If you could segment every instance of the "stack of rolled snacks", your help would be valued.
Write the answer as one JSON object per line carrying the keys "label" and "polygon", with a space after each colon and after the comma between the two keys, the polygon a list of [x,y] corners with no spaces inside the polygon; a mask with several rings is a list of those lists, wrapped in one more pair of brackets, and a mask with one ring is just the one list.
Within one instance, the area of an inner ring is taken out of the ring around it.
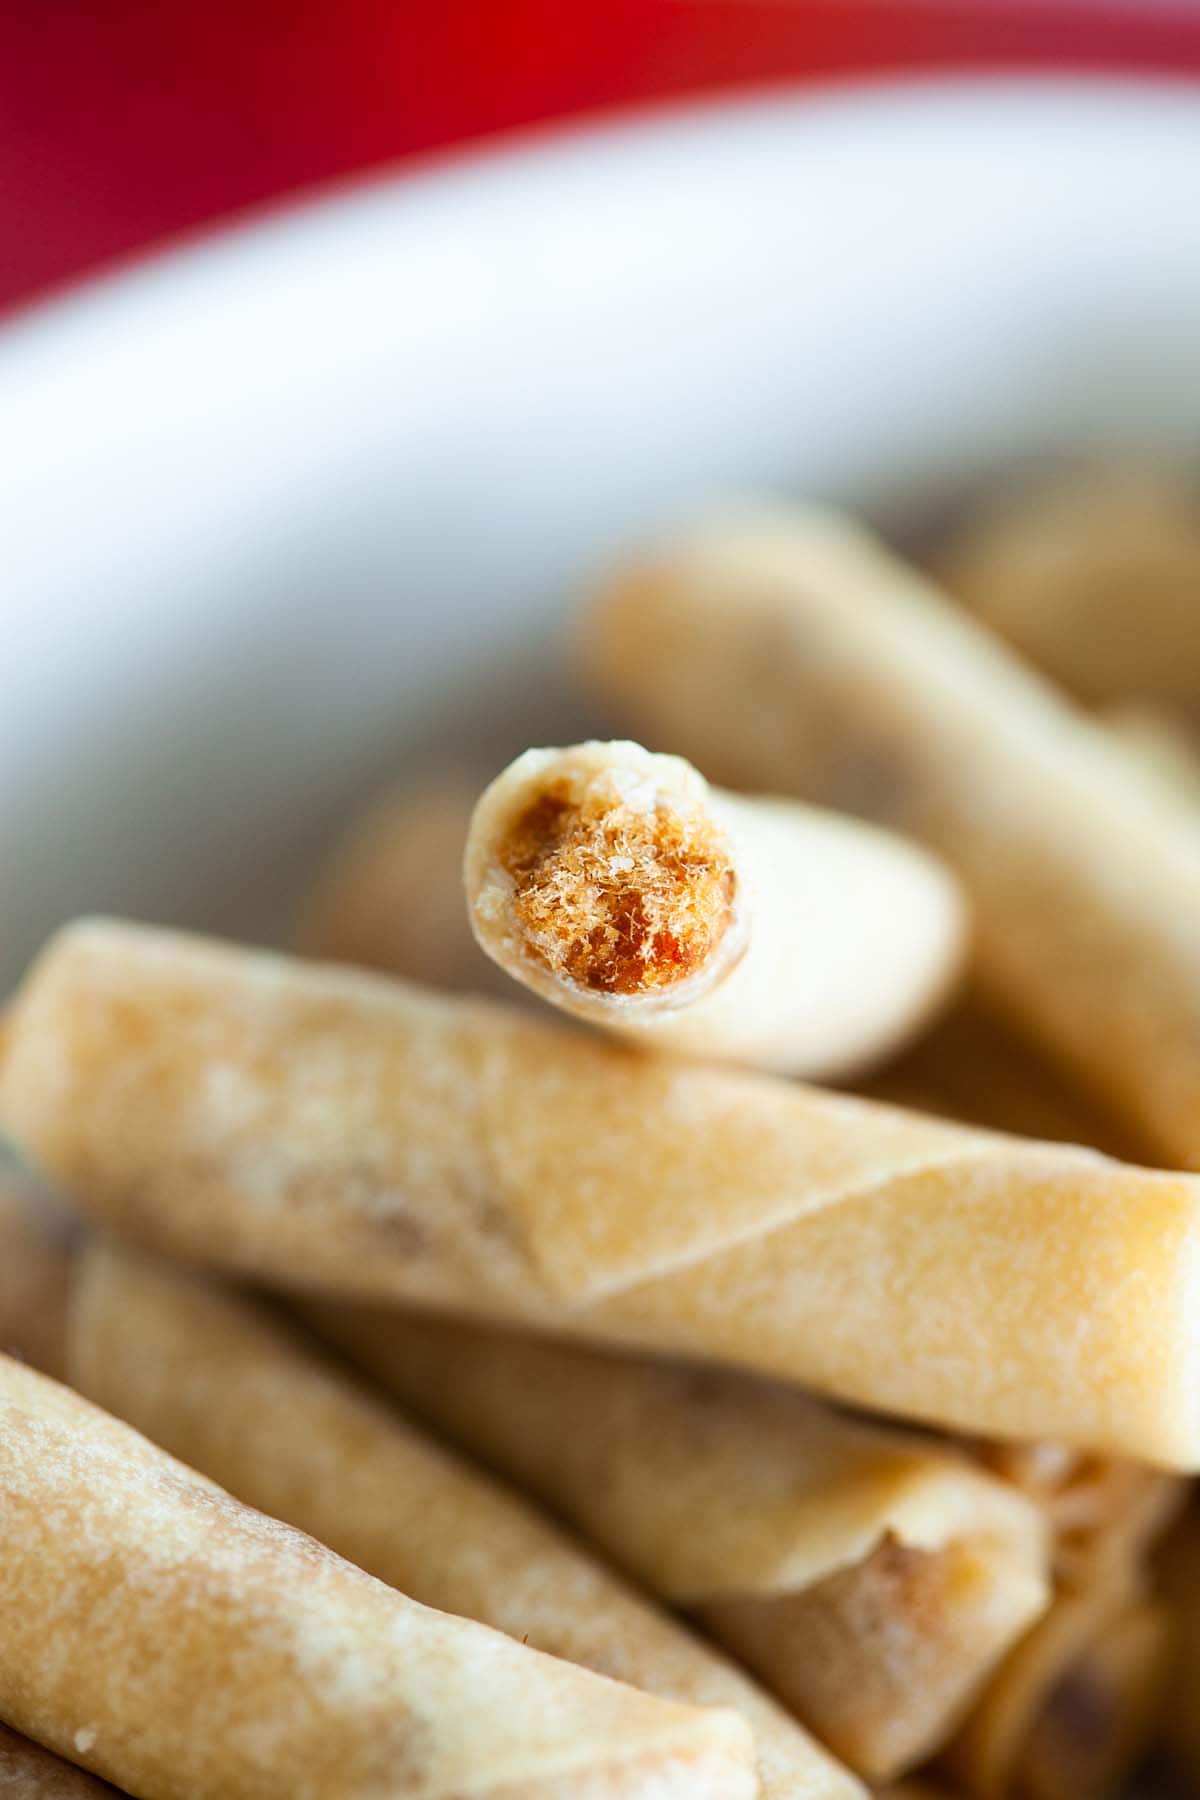
{"label": "stack of rolled snacks", "polygon": [[468,1329],[460,1324],[370,1309],[308,1303],[308,1313],[323,1330],[420,1416],[542,1499],[666,1602],[683,1609],[761,1678],[805,1723],[868,1781],[887,1781],[921,1764],[947,1742],[1005,1654],[1044,1612],[1050,1597],[1050,1543],[1042,1507],[933,1438],[857,1420],[799,1392],[723,1371],[601,1354],[542,1339]]}
{"label": "stack of rolled snacks", "polygon": [[307,1535],[253,1510],[65,1387],[6,1357],[0,1360],[0,1716],[14,1729],[144,1800],[273,1800],[283,1792],[307,1800],[377,1800],[381,1796],[567,1799],[567,1795],[752,1796],[756,1791],[749,1731],[733,1712],[692,1708],[653,1698],[521,1645],[474,1622],[430,1610],[374,1579]]}
{"label": "stack of rolled snacks", "polygon": [[[121,923],[80,922],[49,943],[0,1021],[0,1130],[57,1197],[6,1174],[0,1188],[0,1793],[51,1800],[855,1800],[1110,1800],[1157,1731],[1186,1775],[1199,1780],[1200,1535],[1184,1484],[1200,1453],[1200,704],[1193,497],[1155,474],[1095,471],[973,518],[937,560],[955,602],[834,514],[778,508],[714,519],[631,561],[599,592],[583,628],[584,674],[653,749],[622,739],[526,752],[489,782],[456,772],[402,784],[357,819],[301,906],[292,958]],[[997,631],[1102,714],[1091,720],[997,639]]]}
{"label": "stack of rolled snacks", "polygon": [[761,1676],[837,1753],[876,1785],[940,1756],[969,1794],[1109,1794],[1143,1746],[1163,1672],[1165,1638],[1161,1610],[1149,1597],[1145,1557],[1180,1501],[1181,1481],[1134,1463],[1085,1455],[1059,1444],[958,1446],[845,1414],[796,1391],[721,1371],[609,1355],[385,1310],[307,1303],[316,1325],[426,1419],[538,1494],[663,1597],[684,1608]]}
{"label": "stack of rolled snacks", "polygon": [[1084,1087],[1159,1161],[1180,1168],[1200,1162],[1200,840],[1177,796],[1136,764],[1100,722],[1090,721],[979,624],[850,521],[829,512],[779,508],[713,519],[632,560],[609,581],[589,613],[582,647],[587,676],[640,731],[698,758],[718,777],[843,808],[915,835],[943,857],[964,883],[972,909],[973,979],[984,1000]]}
{"label": "stack of rolled snacks", "polygon": [[260,1304],[129,1249],[49,1232],[44,1209],[15,1184],[0,1188],[0,1267],[24,1278],[0,1288],[0,1342],[56,1375],[248,1504],[307,1532],[356,1565],[426,1606],[482,1621],[531,1646],[672,1699],[737,1708],[754,1730],[763,1800],[862,1800],[857,1783],[736,1665],[638,1593],[532,1506],[368,1392]]}

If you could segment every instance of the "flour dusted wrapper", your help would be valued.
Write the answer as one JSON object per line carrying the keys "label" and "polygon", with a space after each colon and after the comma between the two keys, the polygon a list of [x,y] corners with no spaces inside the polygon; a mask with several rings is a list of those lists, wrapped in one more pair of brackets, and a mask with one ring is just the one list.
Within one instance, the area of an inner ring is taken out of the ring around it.
{"label": "flour dusted wrapper", "polygon": [[1019,1493],[937,1442],[852,1418],[797,1392],[725,1372],[609,1355],[382,1309],[325,1305],[308,1313],[329,1336],[420,1415],[539,1496],[664,1599],[691,1612],[710,1633],[746,1662],[811,1729],[871,1782],[890,1779],[941,1749],[996,1665],[1047,1605],[1049,1545],[1042,1510]]}
{"label": "flour dusted wrapper", "polygon": [[567,1800],[568,1795],[724,1800],[757,1792],[748,1733],[734,1714],[673,1706],[521,1647],[497,1633],[410,1602],[307,1537],[245,1506],[73,1393],[9,1358],[0,1359],[0,1713],[12,1727],[148,1800],[379,1800],[385,1797]]}
{"label": "flour dusted wrapper", "polygon": [[[362,1389],[263,1307],[140,1254],[96,1243],[78,1250],[72,1262],[57,1327],[70,1384],[233,1492],[238,1498],[309,1532],[359,1567],[426,1605],[484,1622],[534,1647],[679,1701],[737,1708],[754,1730],[764,1800],[862,1800],[859,1785],[733,1664],[623,1582],[534,1508]],[[38,1254],[36,1221],[0,1207],[0,1261],[34,1263]],[[33,1322],[28,1314],[0,1314],[0,1331],[27,1342]]]}
{"label": "flour dusted wrapper", "polygon": [[440,998],[400,983],[140,928],[96,923],[71,927],[48,947],[19,995],[0,1081],[0,1122],[95,1221],[173,1254],[287,1285],[421,1303],[591,1338],[740,1364],[886,1411],[998,1437],[1060,1437],[1085,1447],[1186,1468],[1200,1462],[1200,1181],[1125,1166],[1084,1150],[999,1137],[784,1081],[623,1053],[487,1005]]}

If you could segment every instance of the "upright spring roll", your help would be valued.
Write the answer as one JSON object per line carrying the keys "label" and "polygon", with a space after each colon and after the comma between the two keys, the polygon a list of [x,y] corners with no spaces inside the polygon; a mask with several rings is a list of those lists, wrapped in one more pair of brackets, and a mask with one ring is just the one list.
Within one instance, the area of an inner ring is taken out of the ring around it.
{"label": "upright spring roll", "polygon": [[[60,1359],[70,1384],[250,1504],[301,1528],[355,1564],[424,1604],[482,1621],[534,1647],[672,1699],[737,1708],[755,1732],[764,1800],[862,1800],[859,1785],[741,1671],[610,1572],[538,1511],[374,1399],[261,1307],[144,1256],[100,1244],[82,1248],[72,1256],[56,1327]],[[0,1259],[28,1260],[36,1241],[36,1222],[17,1214],[0,1189]],[[29,1314],[0,1318],[14,1342],[47,1341],[48,1330]]]}
{"label": "upright spring roll", "polygon": [[935,565],[944,584],[980,618],[1076,695],[1096,703],[1140,695],[1200,708],[1200,486],[1165,468],[1099,465],[1066,471],[1053,479],[1000,492],[973,512],[940,551]]}
{"label": "upright spring roll", "polygon": [[443,999],[393,981],[135,927],[86,922],[59,934],[23,985],[0,1078],[0,1122],[89,1215],[136,1241],[272,1282],[403,1300],[743,1365],[880,1409],[993,1436],[1048,1437],[1183,1468],[1200,1462],[1200,1181],[1126,1167],[1087,1151],[995,1136],[789,1082],[626,1054],[486,1004]]}
{"label": "upright spring roll", "polygon": [[7,1800],[119,1800],[117,1790],[0,1723],[0,1794]]}
{"label": "upright spring roll", "polygon": [[989,1686],[944,1760],[957,1786],[981,1800],[1064,1800],[1101,1800],[1114,1793],[1147,1746],[1156,1717],[1166,1669],[1167,1633],[1164,1611],[1129,1581],[1114,1577],[1079,1590],[1064,1588],[1041,1623],[1018,1645]]}
{"label": "upright spring roll", "polygon": [[0,1714],[15,1728],[147,1800],[409,1800],[578,1800],[579,1796],[751,1797],[757,1790],[748,1731],[735,1714],[676,1706],[515,1644],[498,1632],[412,1603],[302,1534],[248,1508],[73,1393],[7,1357],[0,1360]]}
{"label": "upright spring roll", "polygon": [[610,1355],[388,1311],[326,1304],[307,1316],[420,1415],[541,1498],[667,1601],[686,1610],[749,1665],[839,1756],[875,1784],[906,1772],[943,1747],[996,1665],[1048,1603],[1048,1544],[1044,1515],[1032,1501],[942,1444],[849,1417],[798,1392],[725,1372]]}
{"label": "upright spring roll", "polygon": [[435,987],[512,994],[512,984],[480,950],[471,931],[462,894],[462,866],[471,811],[479,792],[480,780],[464,772],[449,771],[421,783],[398,787],[376,797],[353,819],[302,904],[292,939],[300,953],[403,975]]}
{"label": "upright spring roll", "polygon": [[946,994],[963,961],[964,913],[957,885],[927,854],[884,832],[787,802],[744,799],[711,790],[697,771],[679,758],[652,754],[635,744],[590,742],[561,750],[528,750],[491,782],[472,813],[464,867],[470,919],[481,948],[514,978],[558,1007],[647,1049],[716,1058],[807,1076],[843,1076],[877,1059],[915,1031]]}
{"label": "upright spring roll", "polygon": [[739,784],[790,791],[910,832],[943,855],[962,878],[972,905],[977,975],[985,999],[1126,1122],[1155,1158],[1176,1167],[1200,1164],[1200,835],[1183,803],[1139,769],[1101,725],[1087,722],[983,629],[849,522],[831,513],[780,509],[715,520],[636,562],[613,581],[590,618],[585,647],[592,677],[646,730]]}

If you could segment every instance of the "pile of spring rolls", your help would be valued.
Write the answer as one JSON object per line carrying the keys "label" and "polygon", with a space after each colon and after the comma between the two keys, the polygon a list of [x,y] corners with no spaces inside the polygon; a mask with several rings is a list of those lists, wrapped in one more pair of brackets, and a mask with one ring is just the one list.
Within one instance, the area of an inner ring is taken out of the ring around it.
{"label": "pile of spring rolls", "polygon": [[1200,1517],[1186,1482],[1200,1467],[1200,509],[1175,476],[1098,467],[995,497],[918,571],[846,517],[793,504],[741,508],[686,524],[600,573],[581,612],[577,668],[623,737],[527,751],[501,772],[442,767],[373,801],[317,875],[280,954],[103,919],[59,931],[25,975],[0,1035],[0,1793],[35,1800],[768,1800],[1106,1800],[1151,1751],[1200,1783]]}

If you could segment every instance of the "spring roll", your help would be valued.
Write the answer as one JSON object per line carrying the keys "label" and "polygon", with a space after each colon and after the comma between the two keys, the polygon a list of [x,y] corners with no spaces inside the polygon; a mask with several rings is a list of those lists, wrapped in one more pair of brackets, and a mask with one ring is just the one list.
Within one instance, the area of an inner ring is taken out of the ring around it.
{"label": "spring roll", "polygon": [[852,1418],[801,1393],[727,1372],[618,1356],[386,1310],[326,1304],[307,1313],[315,1325],[428,1422],[534,1493],[669,1603],[685,1609],[756,1672],[817,1735],[872,1783],[893,1779],[943,1747],[991,1671],[1048,1603],[1048,1540],[1043,1512],[1030,1499],[935,1441]]}
{"label": "spring roll", "polygon": [[1168,1755],[1180,1774],[1193,1786],[1200,1784],[1200,1513],[1194,1504],[1174,1528],[1157,1558],[1156,1570],[1171,1628],[1169,1667],[1162,1712],[1163,1734]]}
{"label": "spring roll", "polygon": [[[876,1404],[900,1362],[896,1404],[918,1404],[923,1389],[988,1428],[982,1408],[1012,1417],[1011,1435],[1044,1435],[1048,1379],[1075,1432],[1192,1433],[1187,1288],[1197,1195],[1192,1180],[1127,1170],[1085,1154],[989,1137],[766,1079],[660,1066],[571,1040],[495,1009],[435,999],[395,984],[137,928],[92,923],[63,933],[26,986],[3,1074],[3,1109],[17,1133],[95,1214],[184,1254],[288,1281],[426,1300],[720,1355],[831,1385]],[[727,1296],[745,1283],[757,1291],[753,1310]],[[965,1285],[966,1308],[951,1319],[948,1296]]]}
{"label": "spring roll", "polygon": [[845,1076],[878,1059],[914,1032],[946,996],[963,960],[964,912],[956,884],[926,853],[874,828],[787,802],[741,798],[711,790],[697,771],[679,758],[652,754],[636,744],[587,742],[564,750],[528,750],[484,791],[472,815],[464,867],[470,920],[481,948],[517,981],[561,1009],[647,1049],[722,1059],[809,1077]]}
{"label": "spring roll", "polygon": [[1116,1579],[1079,1590],[1063,1588],[1050,1611],[1010,1655],[947,1754],[944,1762],[959,1789],[979,1800],[1064,1800],[1100,1800],[1114,1793],[1148,1745],[1160,1701],[1167,1664],[1168,1636],[1164,1611],[1127,1580]]}
{"label": "spring roll", "polygon": [[8,1800],[119,1800],[117,1790],[0,1723],[0,1794]]}
{"label": "spring roll", "polygon": [[463,772],[449,771],[420,784],[399,787],[377,796],[352,820],[342,841],[335,847],[301,907],[292,938],[299,953],[404,975],[434,987],[511,995],[512,984],[479,949],[470,926],[462,894],[462,866],[471,811],[479,792],[479,780]]}
{"label": "spring roll", "polygon": [[579,1796],[751,1797],[757,1790],[748,1731],[734,1713],[676,1706],[524,1647],[481,1625],[432,1611],[391,1590],[303,1534],[253,1511],[69,1390],[10,1359],[0,1359],[0,1713],[11,1726],[146,1800],[345,1800],[573,1799]]}
{"label": "spring roll", "polygon": [[[531,1646],[672,1699],[737,1708],[754,1730],[764,1800],[862,1800],[859,1785],[756,1685],[703,1641],[634,1591],[543,1515],[370,1395],[260,1306],[137,1253],[95,1243],[74,1255],[56,1326],[69,1383],[250,1505],[303,1529],[359,1567],[424,1604],[487,1623]],[[0,1205],[0,1258],[28,1259],[34,1246],[28,1220],[6,1218]],[[0,1321],[18,1342],[28,1341],[38,1322],[28,1313]]]}
{"label": "spring roll", "polygon": [[30,1158],[96,1221],[146,1245],[274,1283],[412,1301],[583,1336],[736,1363],[882,1410],[995,1436],[1049,1437],[1177,1467],[1200,1464],[1200,1181],[1131,1168],[1084,1150],[1000,1137],[774,1078],[628,1054],[488,1004],[433,995],[399,982],[135,926],[86,921],[57,935],[23,985],[0,1078],[0,1118]]}
{"label": "spring roll", "polygon": [[1052,480],[999,493],[969,516],[937,555],[936,568],[941,580],[973,613],[1072,692],[1087,701],[1101,703],[1134,695],[1181,703],[1195,710],[1200,704],[1200,497],[1195,485],[1167,469],[1103,465],[1068,471]]}
{"label": "spring roll", "polygon": [[1085,1145],[1123,1159],[1136,1158],[1138,1148],[1102,1109],[1094,1105],[1028,1044],[1018,1040],[999,1023],[968,1004],[959,1006],[895,1060],[854,1090],[864,1095],[995,1130],[1046,1140]]}
{"label": "spring roll", "polygon": [[1179,1168],[1200,1164],[1200,837],[1185,805],[1136,766],[1102,725],[1088,722],[987,633],[845,519],[831,513],[781,509],[716,520],[637,562],[610,585],[590,619],[586,646],[592,675],[647,728],[728,780],[789,791],[908,831],[943,855],[962,878],[972,905],[976,974],[985,1003],[1043,1048],[1134,1133],[1154,1159]]}

